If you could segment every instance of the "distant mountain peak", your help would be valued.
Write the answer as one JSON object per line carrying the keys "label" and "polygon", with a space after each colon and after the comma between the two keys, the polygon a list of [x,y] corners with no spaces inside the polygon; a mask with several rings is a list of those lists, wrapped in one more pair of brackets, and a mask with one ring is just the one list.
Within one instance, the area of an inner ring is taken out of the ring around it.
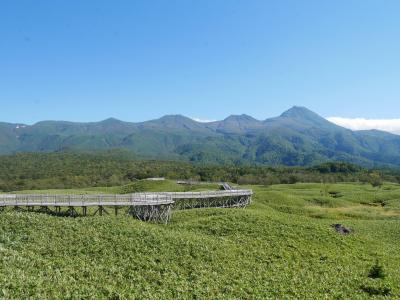
{"label": "distant mountain peak", "polygon": [[113,117],[109,117],[111,118],[108,118],[104,120],[101,121],[101,123],[117,123],[124,122],[120,120]]}
{"label": "distant mountain peak", "polygon": [[[330,122],[321,116],[305,107],[299,106],[295,106],[281,114],[281,116],[277,118],[289,123],[296,122],[291,125],[295,126],[299,126],[299,125],[308,127],[329,128],[338,128],[338,126]],[[271,122],[268,119],[264,122]]]}
{"label": "distant mountain peak", "polygon": [[261,127],[262,126],[262,122],[258,120],[257,120],[250,116],[245,114],[240,114],[242,115],[231,115],[223,120],[224,121],[220,121],[216,122],[217,126],[217,130],[218,132],[227,133],[234,133],[238,134],[254,130]]}
{"label": "distant mountain peak", "polygon": [[158,119],[158,120],[167,121],[180,121],[185,120],[185,121],[189,120],[193,120],[189,118],[179,114],[172,114],[170,115],[166,115]]}
{"label": "distant mountain peak", "polygon": [[158,119],[153,120],[140,123],[141,128],[149,128],[156,129],[161,131],[170,130],[184,130],[188,132],[192,131],[197,132],[209,131],[205,126],[205,125],[185,116],[178,114],[174,115],[166,115]]}
{"label": "distant mountain peak", "polygon": [[295,106],[281,114],[281,117],[286,117],[300,119],[308,120],[321,121],[328,122],[327,120],[316,113],[305,107],[297,106]]}
{"label": "distant mountain peak", "polygon": [[245,122],[259,122],[256,119],[246,114],[242,114],[240,115],[231,115],[224,119],[224,121],[228,121]]}
{"label": "distant mountain peak", "polygon": [[299,118],[304,117],[308,117],[312,116],[313,117],[317,117],[321,118],[320,116],[312,111],[305,107],[299,106],[294,106],[280,115],[282,116],[280,117],[295,117]]}
{"label": "distant mountain peak", "polygon": [[151,121],[156,123],[163,124],[169,126],[181,126],[186,125],[193,126],[197,125],[198,122],[195,121],[188,117],[178,114],[174,115],[166,115],[158,119]]}

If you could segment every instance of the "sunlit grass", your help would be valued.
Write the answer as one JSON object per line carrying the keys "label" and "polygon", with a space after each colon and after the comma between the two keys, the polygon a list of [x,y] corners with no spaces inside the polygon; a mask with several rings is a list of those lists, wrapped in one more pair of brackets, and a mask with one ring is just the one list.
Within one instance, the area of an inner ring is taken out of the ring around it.
{"label": "sunlit grass", "polygon": [[[378,190],[364,184],[332,184],[327,191],[339,191],[342,197],[336,198],[324,194],[325,189],[320,183],[270,186],[252,186],[255,193],[252,205],[245,209],[199,209],[174,212],[170,225],[147,224],[126,216],[64,218],[32,213],[5,212],[0,215],[0,298],[12,299],[29,298],[49,298],[196,299],[367,299],[370,293],[389,293],[389,297],[400,298],[400,273],[399,269],[400,221],[399,210],[400,186],[386,184]],[[371,279],[367,275],[377,258],[387,274],[384,279]],[[353,229],[353,233],[346,236],[336,233],[330,225],[338,223]],[[149,191],[159,190],[160,186],[146,183],[135,187]],[[109,189],[97,188],[74,191],[105,192]],[[180,188],[167,181],[163,187]],[[113,192],[122,187],[112,187]]]}

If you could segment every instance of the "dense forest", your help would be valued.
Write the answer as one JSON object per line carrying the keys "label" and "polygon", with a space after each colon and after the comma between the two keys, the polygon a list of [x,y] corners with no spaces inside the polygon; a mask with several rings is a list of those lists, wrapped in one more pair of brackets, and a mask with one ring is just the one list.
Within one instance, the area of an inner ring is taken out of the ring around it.
{"label": "dense forest", "polygon": [[297,167],[287,167],[239,166],[229,166],[196,164],[174,161],[162,161],[138,159],[128,152],[122,151],[109,151],[91,154],[62,152],[56,153],[24,153],[7,156],[0,156],[0,191],[60,188],[73,188],[95,186],[110,186],[127,184],[133,181],[150,177],[165,177],[171,179],[187,179],[199,181],[227,181],[242,184],[260,184],[267,185],[283,183],[288,184],[299,182],[368,182],[375,180],[400,182],[400,175],[392,170],[369,170],[346,163],[327,163],[307,168]]}

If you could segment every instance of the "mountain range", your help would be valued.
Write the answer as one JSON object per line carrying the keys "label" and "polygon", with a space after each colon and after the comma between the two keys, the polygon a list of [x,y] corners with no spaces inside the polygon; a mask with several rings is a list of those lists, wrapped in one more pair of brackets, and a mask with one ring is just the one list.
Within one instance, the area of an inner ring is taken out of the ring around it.
{"label": "mountain range", "polygon": [[105,150],[118,148],[131,150],[138,155],[155,158],[181,159],[194,162],[273,165],[304,166],[330,161],[341,161],[350,162],[369,167],[378,166],[400,166],[400,136],[376,130],[362,131],[352,131],[336,125],[304,107],[293,107],[279,116],[261,121],[246,115],[232,115],[221,121],[202,123],[180,115],[168,115],[159,119],[136,123],[126,122],[111,118],[103,121],[86,123],[59,121],[44,121],[31,125],[22,124],[0,123],[0,154],[11,154],[19,152],[88,151]]}

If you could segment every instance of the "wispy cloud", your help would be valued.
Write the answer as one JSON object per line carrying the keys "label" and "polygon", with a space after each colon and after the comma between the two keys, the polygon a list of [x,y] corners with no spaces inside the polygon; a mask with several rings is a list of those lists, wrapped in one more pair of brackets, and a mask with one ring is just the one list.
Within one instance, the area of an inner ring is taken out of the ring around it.
{"label": "wispy cloud", "polygon": [[205,119],[192,117],[191,119],[195,121],[203,123],[207,123],[216,121],[217,120]]}
{"label": "wispy cloud", "polygon": [[326,119],[336,124],[343,127],[353,130],[368,130],[375,129],[389,132],[397,134],[400,134],[400,119],[376,119],[354,118],[330,117]]}

